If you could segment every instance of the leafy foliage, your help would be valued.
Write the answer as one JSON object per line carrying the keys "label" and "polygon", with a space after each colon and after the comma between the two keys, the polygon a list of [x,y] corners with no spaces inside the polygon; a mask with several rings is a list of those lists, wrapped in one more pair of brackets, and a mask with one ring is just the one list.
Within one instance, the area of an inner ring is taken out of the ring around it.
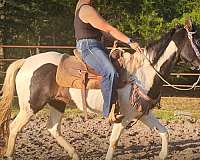
{"label": "leafy foliage", "polygon": [[[0,7],[0,29],[3,34],[3,44],[30,45],[74,45],[75,43],[73,24],[74,13],[76,1],[72,0],[34,0],[30,1],[20,0],[6,0],[5,5]],[[142,45],[146,45],[152,41],[159,39],[163,32],[165,32],[178,23],[183,23],[185,18],[190,16],[199,28],[200,24],[200,0],[181,0],[177,1],[171,0],[128,0],[96,0],[95,6],[106,20],[126,34],[140,42]]]}

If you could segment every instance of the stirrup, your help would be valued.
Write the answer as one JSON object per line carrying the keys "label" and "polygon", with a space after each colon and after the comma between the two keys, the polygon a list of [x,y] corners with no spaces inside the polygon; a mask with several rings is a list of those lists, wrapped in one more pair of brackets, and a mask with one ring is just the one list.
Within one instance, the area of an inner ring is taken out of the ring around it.
{"label": "stirrup", "polygon": [[121,123],[124,117],[124,115],[120,114],[116,114],[113,116],[114,115],[109,115],[109,122],[110,124],[117,123]]}
{"label": "stirrup", "polygon": [[113,105],[112,103],[112,107],[111,110],[109,114],[109,118],[108,116],[109,122],[110,124],[115,123],[121,123],[121,122],[124,117],[124,115],[120,114],[119,109],[118,107],[120,106],[116,106],[119,104],[114,103]]}

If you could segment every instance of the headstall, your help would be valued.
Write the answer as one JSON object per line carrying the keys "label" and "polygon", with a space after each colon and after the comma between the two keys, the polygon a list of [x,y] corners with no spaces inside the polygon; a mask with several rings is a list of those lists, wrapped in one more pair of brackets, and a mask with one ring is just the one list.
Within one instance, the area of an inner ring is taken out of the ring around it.
{"label": "headstall", "polygon": [[200,58],[200,53],[196,45],[194,44],[193,39],[193,34],[197,33],[195,32],[190,32],[187,26],[184,26],[185,30],[186,30],[188,35],[187,35],[190,41],[191,45],[193,49],[196,54],[196,56]]}

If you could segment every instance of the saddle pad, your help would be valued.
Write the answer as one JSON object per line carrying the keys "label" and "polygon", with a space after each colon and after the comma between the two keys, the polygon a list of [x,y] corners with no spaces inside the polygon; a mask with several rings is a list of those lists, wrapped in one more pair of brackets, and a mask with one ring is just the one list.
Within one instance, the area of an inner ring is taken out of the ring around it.
{"label": "saddle pad", "polygon": [[87,76],[86,83],[87,84],[86,89],[100,89],[100,82],[102,78],[101,76],[90,73],[89,73],[87,68],[85,64],[76,58],[75,56],[63,55],[63,56],[58,66],[56,76],[56,81],[58,84],[60,86],[68,88],[77,88],[81,89],[82,87],[82,72],[86,72]]}

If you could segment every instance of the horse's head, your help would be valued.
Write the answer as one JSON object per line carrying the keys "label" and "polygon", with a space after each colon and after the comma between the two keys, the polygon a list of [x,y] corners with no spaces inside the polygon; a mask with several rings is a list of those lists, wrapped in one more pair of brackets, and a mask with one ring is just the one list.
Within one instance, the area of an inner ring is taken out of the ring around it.
{"label": "horse's head", "polygon": [[[177,29],[176,33],[174,34],[174,38],[173,38],[175,42],[179,42],[183,43],[181,44],[176,45],[181,47],[178,48],[178,54],[179,52],[180,59],[186,62],[191,64],[192,66],[197,67],[199,68],[200,66],[200,37],[199,37],[197,32],[193,26],[191,19],[187,19],[185,23],[184,29],[183,26],[181,29]],[[177,39],[181,38],[184,40],[179,40]]]}

